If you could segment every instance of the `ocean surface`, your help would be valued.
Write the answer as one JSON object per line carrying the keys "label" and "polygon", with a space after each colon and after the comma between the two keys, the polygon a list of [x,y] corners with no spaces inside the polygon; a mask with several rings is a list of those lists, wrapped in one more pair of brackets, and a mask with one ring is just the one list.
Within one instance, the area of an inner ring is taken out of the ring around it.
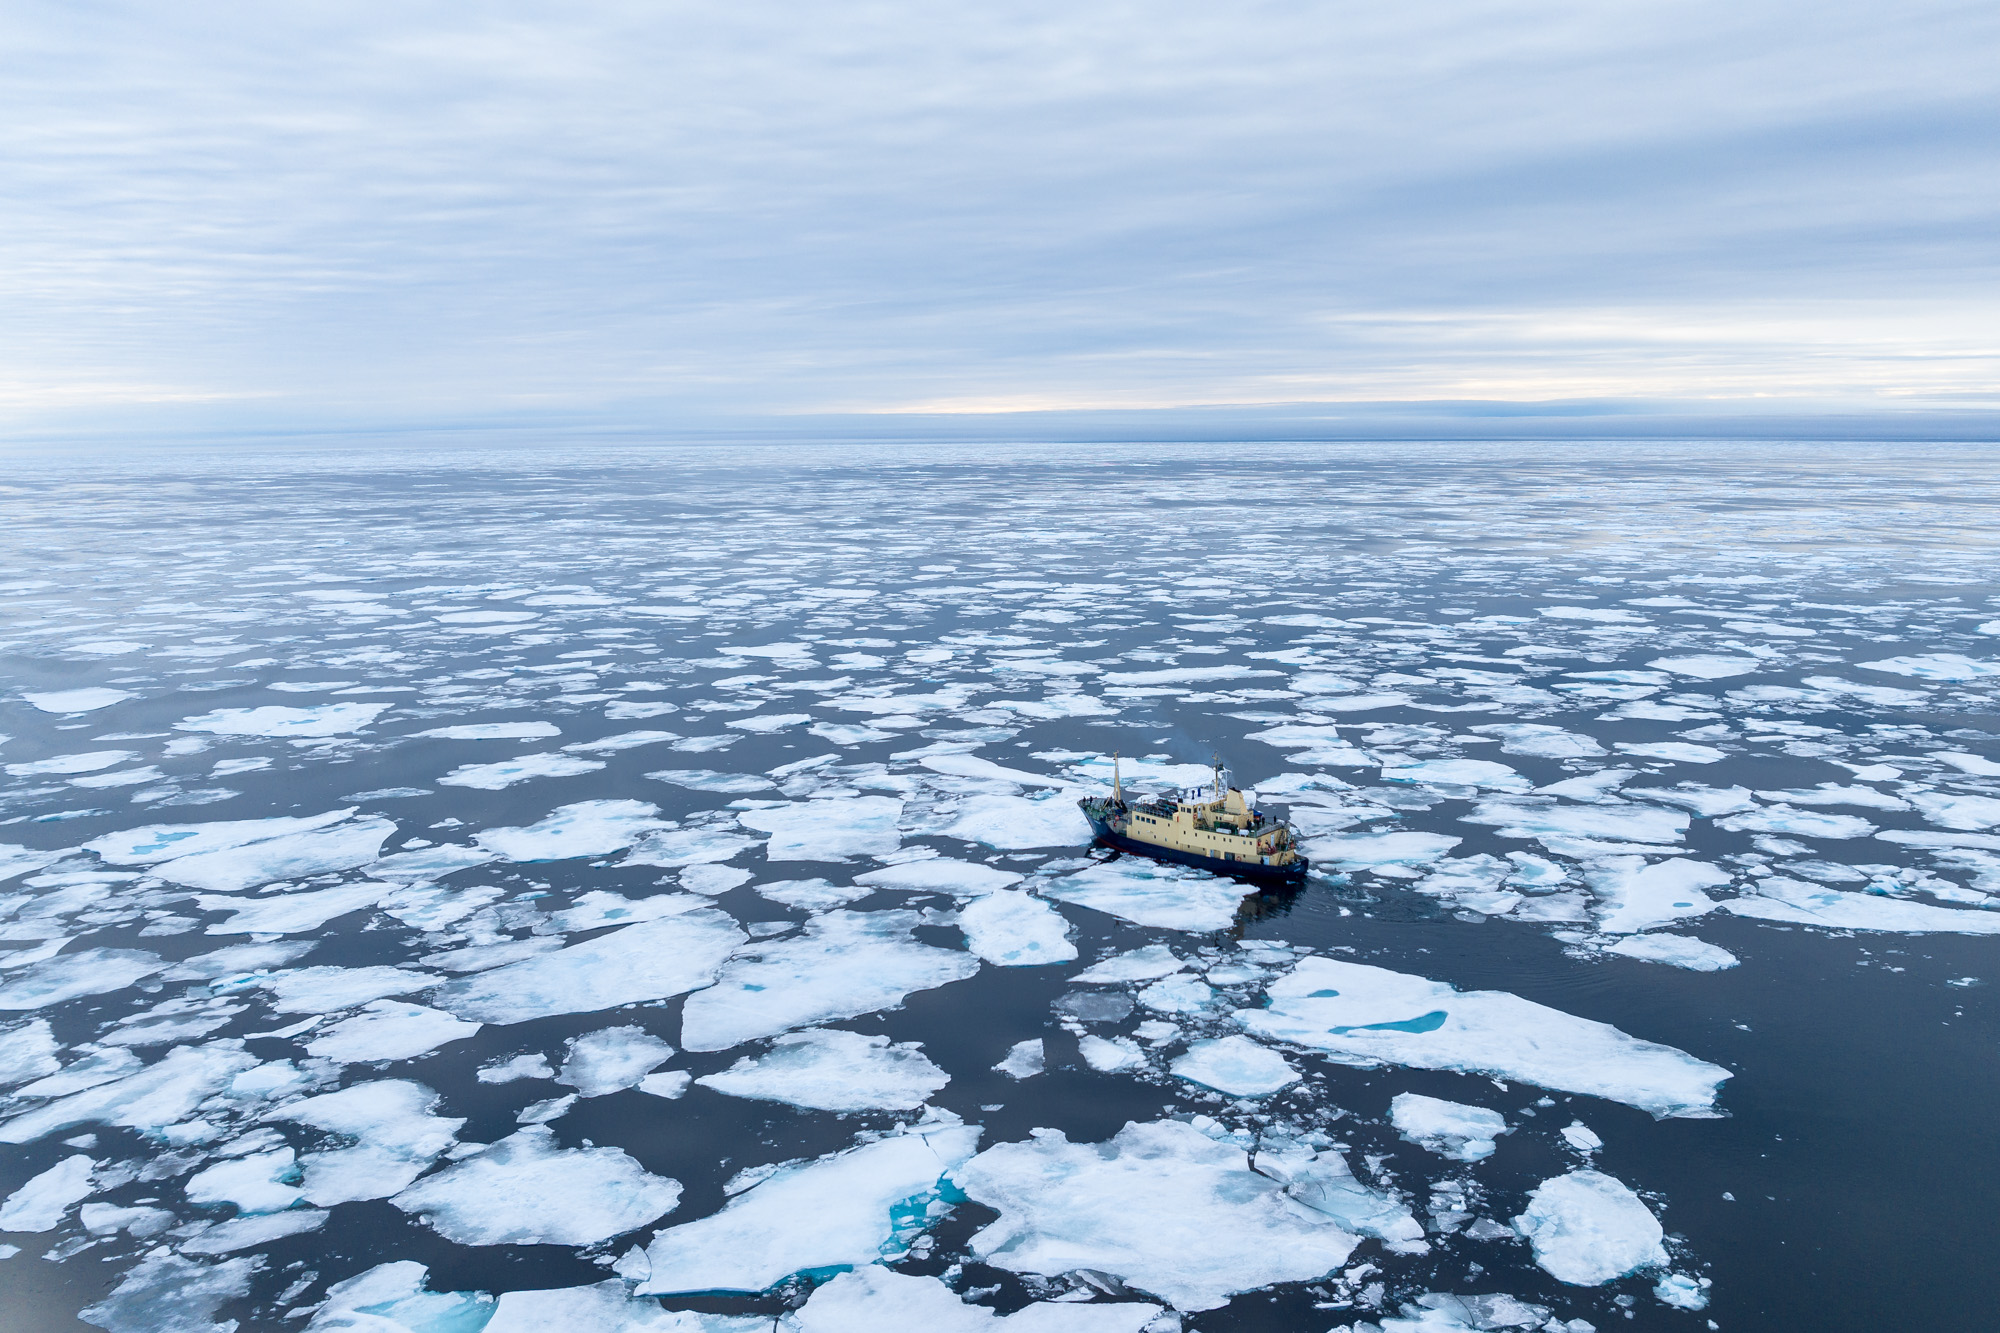
{"label": "ocean surface", "polygon": [[[2000,461],[1989,447],[1788,443],[500,446],[414,442],[21,456],[0,481],[0,1325],[8,1329],[483,1329],[1237,1331],[1975,1328],[1993,1320],[2000,928]],[[1076,800],[1109,788],[1113,753],[1135,792],[1201,787],[1213,761],[1302,834],[1315,873],[1289,894],[1092,849]]]}

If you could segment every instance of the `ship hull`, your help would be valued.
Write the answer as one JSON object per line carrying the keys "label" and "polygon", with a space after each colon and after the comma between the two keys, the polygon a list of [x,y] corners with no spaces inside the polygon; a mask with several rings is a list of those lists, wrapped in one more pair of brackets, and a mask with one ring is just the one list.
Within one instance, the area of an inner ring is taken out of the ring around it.
{"label": "ship hull", "polygon": [[1171,863],[1186,865],[1221,875],[1259,884],[1292,887],[1302,885],[1311,866],[1302,854],[1286,865],[1272,866],[1225,860],[1133,839],[1114,830],[1105,821],[1087,816],[1099,843],[1121,851]]}

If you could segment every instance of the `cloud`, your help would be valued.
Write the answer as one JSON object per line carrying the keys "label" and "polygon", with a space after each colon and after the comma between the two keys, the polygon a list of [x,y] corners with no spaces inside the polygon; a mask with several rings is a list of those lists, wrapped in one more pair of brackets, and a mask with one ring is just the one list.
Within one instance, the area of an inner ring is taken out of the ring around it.
{"label": "cloud", "polygon": [[943,7],[901,1],[840,6],[681,4],[43,6],[11,20],[1,247],[11,290],[0,310],[1,416],[36,420],[95,407],[239,412],[275,424],[567,410],[633,420],[705,415],[1459,398],[1790,396],[1892,401],[1975,400],[1994,385],[2000,145],[1990,133],[1990,67],[2000,12],[1970,3],[1773,9],[1703,0],[1647,8],[1512,2],[1350,7],[1016,3]]}

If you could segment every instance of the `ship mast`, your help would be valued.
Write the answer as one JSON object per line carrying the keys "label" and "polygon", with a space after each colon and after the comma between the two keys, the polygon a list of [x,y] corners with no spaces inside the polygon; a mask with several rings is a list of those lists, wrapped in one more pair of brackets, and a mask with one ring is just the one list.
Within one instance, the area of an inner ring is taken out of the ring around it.
{"label": "ship mast", "polygon": [[1123,804],[1122,785],[1122,780],[1119,763],[1120,753],[1115,750],[1113,755],[1114,765],[1114,786],[1113,797],[1116,802]]}

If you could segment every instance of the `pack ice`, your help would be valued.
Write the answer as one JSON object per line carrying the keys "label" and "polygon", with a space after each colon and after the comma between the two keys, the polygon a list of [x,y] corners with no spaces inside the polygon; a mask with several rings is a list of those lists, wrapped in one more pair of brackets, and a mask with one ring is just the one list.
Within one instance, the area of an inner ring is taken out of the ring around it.
{"label": "pack ice", "polygon": [[620,928],[593,939],[438,986],[432,998],[439,1007],[461,1018],[504,1024],[568,1013],[586,1013],[673,996],[710,984],[727,956],[747,938],[730,917],[714,908],[701,909]]}
{"label": "pack ice", "polygon": [[1128,1285],[1190,1312],[1220,1307],[1234,1294],[1281,1282],[1311,1281],[1344,1263],[1359,1239],[1332,1219],[1289,1198],[1280,1182],[1253,1170],[1242,1148],[1211,1140],[1190,1124],[1172,1120],[1128,1125],[1105,1144],[1073,1144],[1058,1130],[1037,1130],[1029,1141],[995,1145],[954,1171],[951,1178],[966,1195],[1001,1215],[971,1239],[971,1249],[983,1261],[1012,1271],[1054,1276],[1086,1268],[1112,1274]]}
{"label": "pack ice", "polygon": [[1664,1118],[1712,1115],[1717,1087],[1731,1073],[1674,1048],[1635,1039],[1615,1028],[1496,991],[1461,992],[1443,983],[1374,966],[1310,957],[1269,987],[1269,1008],[1237,1010],[1236,1020],[1261,1037],[1325,1051],[1341,1062],[1365,1066],[1383,1063],[1484,1074],[1623,1102]]}
{"label": "pack ice", "polygon": [[683,1011],[682,1045],[690,1051],[717,1051],[796,1028],[894,1007],[908,994],[975,976],[980,964],[973,955],[924,945],[910,937],[922,917],[907,909],[864,913],[839,909],[813,919],[801,936],[749,947],[724,967],[713,986],[690,997]]}
{"label": "pack ice", "polygon": [[708,1217],[660,1231],[645,1252],[650,1271],[637,1287],[641,1294],[765,1291],[798,1271],[861,1266],[903,1257],[911,1240],[930,1225],[944,1176],[972,1156],[980,1132],[977,1126],[947,1124],[916,1129],[815,1160],[781,1166]]}

